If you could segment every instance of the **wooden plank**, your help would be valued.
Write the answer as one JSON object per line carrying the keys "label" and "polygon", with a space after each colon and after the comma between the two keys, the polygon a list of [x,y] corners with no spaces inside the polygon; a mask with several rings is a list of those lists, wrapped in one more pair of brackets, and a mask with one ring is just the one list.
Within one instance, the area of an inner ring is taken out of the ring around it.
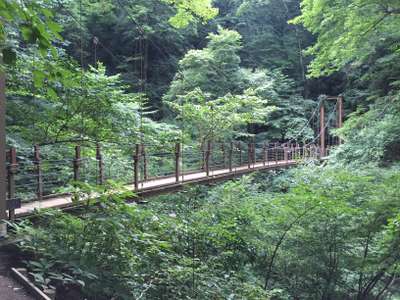
{"label": "wooden plank", "polygon": [[38,288],[23,274],[25,269],[18,268],[11,268],[11,273],[14,278],[22,285],[27,289],[28,293],[35,297],[36,299],[41,300],[52,300],[52,298],[51,298]]}

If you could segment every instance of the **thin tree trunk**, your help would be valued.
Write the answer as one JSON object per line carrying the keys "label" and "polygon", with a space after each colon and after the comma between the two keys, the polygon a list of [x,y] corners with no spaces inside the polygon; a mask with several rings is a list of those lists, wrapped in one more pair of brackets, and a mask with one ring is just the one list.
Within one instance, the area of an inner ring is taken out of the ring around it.
{"label": "thin tree trunk", "polygon": [[362,268],[359,273],[358,288],[358,292],[357,299],[360,300],[361,300],[362,294],[362,284],[364,277],[363,266],[364,268],[365,261],[368,255],[370,239],[371,239],[371,233],[369,232],[366,240],[365,245],[363,257],[363,260],[361,268]]}
{"label": "thin tree trunk", "polygon": [[271,278],[272,269],[279,249],[288,233],[293,227],[299,221],[305,216],[319,206],[319,204],[318,204],[305,211],[301,214],[291,223],[288,226],[284,231],[280,238],[279,238],[278,242],[275,247],[271,258],[267,268],[267,272],[265,278],[265,282],[264,287],[265,291],[268,287],[269,282]]}

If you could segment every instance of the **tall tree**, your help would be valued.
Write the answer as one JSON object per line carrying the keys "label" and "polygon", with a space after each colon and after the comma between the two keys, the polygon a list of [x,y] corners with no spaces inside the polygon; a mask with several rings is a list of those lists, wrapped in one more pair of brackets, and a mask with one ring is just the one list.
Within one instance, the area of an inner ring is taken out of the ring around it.
{"label": "tall tree", "polygon": [[6,142],[5,121],[6,112],[5,87],[6,87],[5,80],[4,67],[3,63],[13,63],[16,59],[16,47],[18,43],[12,36],[19,35],[24,42],[38,45],[42,55],[46,54],[48,49],[52,46],[51,41],[56,38],[60,38],[59,34],[60,28],[53,20],[53,15],[50,10],[34,1],[27,1],[25,2],[0,0],[0,238],[6,234],[6,225],[2,222],[6,217],[6,187],[5,146]]}
{"label": "tall tree", "polygon": [[310,45],[312,41],[312,36],[300,26],[288,24],[288,21],[300,13],[299,0],[279,0],[275,1],[257,0],[252,1],[244,0],[226,1],[228,0],[219,0],[214,3],[220,9],[220,15],[215,19],[215,23],[218,23],[225,27],[237,30],[243,37],[243,48],[241,51],[241,57],[244,66],[251,68],[281,69],[285,75],[287,75],[296,80],[299,86],[303,86],[307,95],[307,90],[305,72],[307,61],[303,56],[303,49]]}
{"label": "tall tree", "polygon": [[241,72],[239,51],[242,47],[240,34],[235,31],[219,28],[218,33],[210,33],[208,37],[209,41],[206,48],[199,50],[190,50],[179,63],[179,69],[171,86],[169,91],[166,95],[166,99],[172,100],[179,95],[183,95],[197,88],[207,92],[216,97],[225,95],[228,93],[237,93],[242,91],[244,87],[244,79]]}

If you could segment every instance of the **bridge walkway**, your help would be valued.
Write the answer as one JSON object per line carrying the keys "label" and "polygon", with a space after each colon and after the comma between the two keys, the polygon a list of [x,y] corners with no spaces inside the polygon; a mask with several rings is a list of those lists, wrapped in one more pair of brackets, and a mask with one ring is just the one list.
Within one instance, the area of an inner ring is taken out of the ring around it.
{"label": "bridge walkway", "polygon": [[[257,171],[270,170],[289,167],[297,164],[299,162],[295,160],[279,160],[281,161],[259,162],[250,165],[248,164],[232,168],[232,170],[228,168],[223,168],[215,170],[210,170],[208,176],[205,171],[200,171],[188,174],[180,175],[178,182],[176,176],[169,176],[143,181],[139,183],[138,189],[135,189],[134,183],[124,186],[129,191],[134,192],[137,197],[144,198],[160,194],[177,190],[187,185],[196,183],[201,184],[206,184],[221,180],[225,180],[233,178]],[[50,196],[43,199],[24,203],[22,203],[21,207],[16,209],[15,212],[16,217],[23,217],[31,214],[36,210],[40,209],[53,208],[67,209],[77,205],[77,203],[73,203],[71,194],[60,195]]]}

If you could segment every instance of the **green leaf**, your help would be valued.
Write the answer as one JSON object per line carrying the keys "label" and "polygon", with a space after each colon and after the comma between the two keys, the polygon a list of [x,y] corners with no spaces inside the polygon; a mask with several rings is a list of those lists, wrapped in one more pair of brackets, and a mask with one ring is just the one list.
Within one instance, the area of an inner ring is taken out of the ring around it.
{"label": "green leaf", "polygon": [[46,76],[47,75],[43,72],[39,70],[34,70],[33,73],[33,78],[34,84],[36,88],[39,88],[43,86],[43,82]]}
{"label": "green leaf", "polygon": [[54,33],[57,33],[61,31],[62,29],[62,27],[58,24],[52,21],[48,21],[50,22],[47,22],[47,25],[50,30]]}
{"label": "green leaf", "polygon": [[35,39],[33,31],[31,27],[24,25],[23,24],[20,28],[23,39],[27,42],[31,43],[35,41]]}
{"label": "green leaf", "polygon": [[50,98],[54,99],[58,97],[58,96],[55,90],[51,88],[48,88],[47,90],[47,94]]}

